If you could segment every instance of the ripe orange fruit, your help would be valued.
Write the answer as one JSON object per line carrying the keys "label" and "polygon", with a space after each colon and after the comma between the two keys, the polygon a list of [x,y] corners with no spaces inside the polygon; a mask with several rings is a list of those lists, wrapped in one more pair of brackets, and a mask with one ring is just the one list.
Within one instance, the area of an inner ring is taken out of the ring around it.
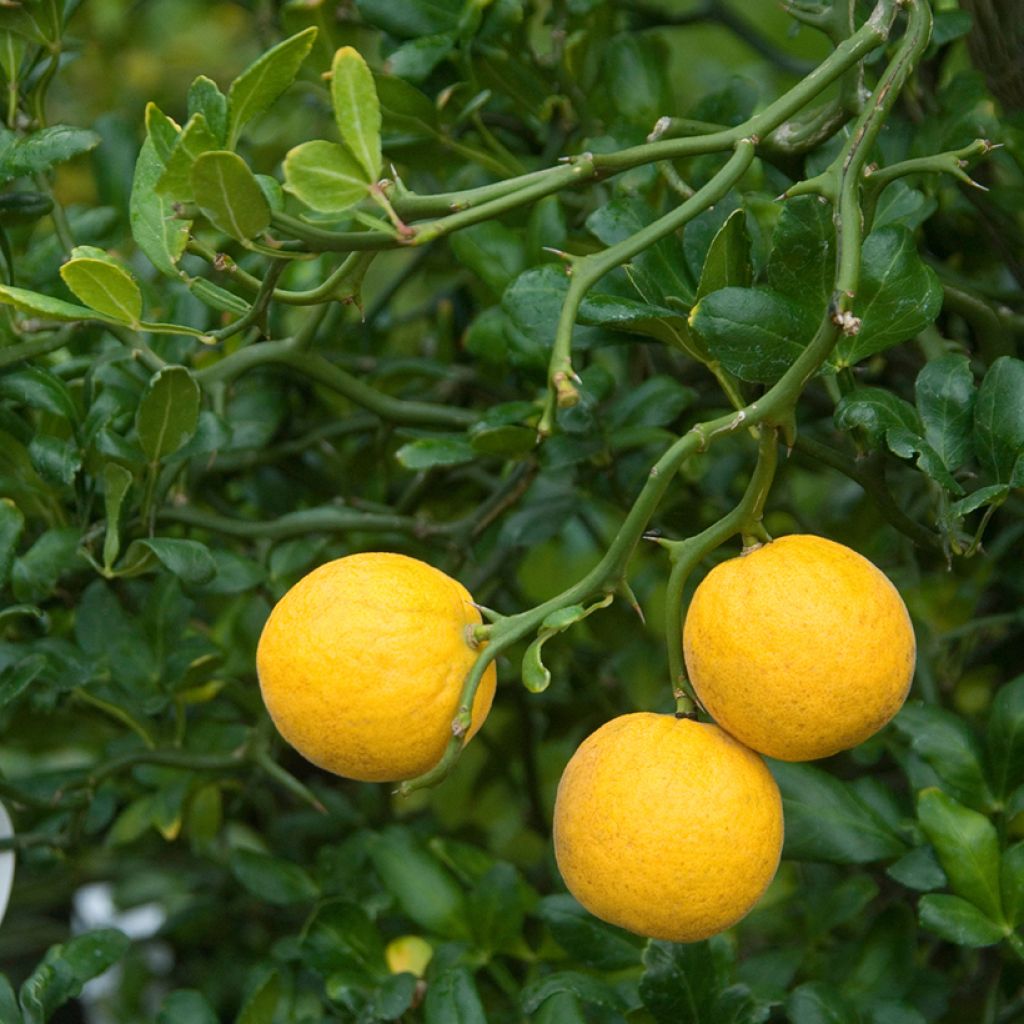
{"label": "ripe orange fruit", "polygon": [[714,568],[697,588],[684,621],[683,644],[688,674],[700,700],[721,727],[755,751],[790,762],[825,757],[861,743],[894,717],[906,699],[915,665],[915,638],[907,609],[895,587],[877,567],[852,549],[817,536],[795,535],[780,538]]}
{"label": "ripe orange fruit", "polygon": [[[366,781],[397,781],[414,777],[437,765],[451,737],[462,685],[478,653],[471,645],[469,631],[482,620],[463,585],[422,561],[394,553],[362,553],[332,561],[307,574],[279,600],[264,627],[257,650],[257,669],[264,701],[280,734],[309,761],[341,776]],[[468,739],[479,729],[491,706],[497,677],[493,664],[486,670],[475,697]]]}
{"label": "ripe orange fruit", "polygon": [[595,916],[645,936],[681,942],[699,941],[732,926],[753,907],[776,873],[783,839],[782,805],[778,789],[762,759],[714,725],[650,713],[635,713],[612,719],[586,739],[569,761],[559,784],[554,815],[554,841],[557,864],[572,895]]}

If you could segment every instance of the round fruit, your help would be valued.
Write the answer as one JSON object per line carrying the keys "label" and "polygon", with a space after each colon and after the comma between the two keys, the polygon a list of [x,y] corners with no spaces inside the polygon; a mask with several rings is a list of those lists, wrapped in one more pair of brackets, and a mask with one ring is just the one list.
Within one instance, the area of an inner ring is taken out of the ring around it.
{"label": "round fruit", "polygon": [[[362,553],[331,561],[305,576],[279,600],[265,626],[257,649],[257,668],[264,701],[279,732],[299,753],[318,766],[342,776],[365,781],[397,781],[423,774],[439,762],[450,739],[462,685],[478,653],[470,644],[469,630],[482,621],[463,585],[422,561],[392,553]],[[497,680],[493,663],[485,672],[475,697],[468,739],[478,730],[490,708]]]}
{"label": "round fruit", "polygon": [[593,915],[641,935],[679,942],[696,942],[732,926],[752,908],[776,874],[783,838],[782,806],[778,789],[762,759],[714,725],[666,715],[635,713],[613,719],[586,739],[570,760],[559,783],[554,814],[554,843],[557,863],[569,890]]}
{"label": "round fruit", "polygon": [[905,702],[915,665],[915,639],[908,612],[897,590],[883,573],[860,554],[835,542],[809,535],[791,535],[773,541],[713,569],[696,590],[683,628],[683,647],[689,676],[699,699],[722,728],[756,751],[782,760],[799,761],[829,756],[866,740],[890,720]]}

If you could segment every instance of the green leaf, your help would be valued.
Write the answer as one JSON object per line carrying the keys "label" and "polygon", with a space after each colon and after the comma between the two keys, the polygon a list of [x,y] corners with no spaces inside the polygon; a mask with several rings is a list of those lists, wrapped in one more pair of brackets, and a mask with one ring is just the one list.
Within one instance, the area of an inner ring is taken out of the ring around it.
{"label": "green leaf", "polygon": [[1024,842],[1019,842],[1004,851],[1000,867],[1001,898],[1004,921],[1012,928],[1020,924],[1024,917]]}
{"label": "green leaf", "polygon": [[787,201],[773,231],[767,269],[768,282],[771,288],[814,311],[819,318],[831,299],[835,269],[835,235],[831,205],[814,196],[800,196]]}
{"label": "green leaf", "polygon": [[921,791],[918,800],[918,816],[923,830],[933,846],[954,893],[977,906],[982,913],[994,920],[999,920],[1001,915],[999,875],[999,842],[995,827],[987,817],[966,807],[936,788]]}
{"label": "green leaf", "polygon": [[182,989],[171,993],[163,1000],[156,1019],[156,1024],[219,1024],[217,1015],[204,996],[198,990]]}
{"label": "green leaf", "polygon": [[897,179],[886,186],[877,202],[873,219],[873,229],[878,229],[887,225],[899,225],[914,231],[933,214],[939,205],[934,197],[927,197],[920,191],[909,187],[904,181]]}
{"label": "green leaf", "polygon": [[627,428],[669,426],[699,398],[696,391],[680,384],[671,376],[658,374],[649,378],[637,387],[630,389],[609,406],[606,420],[609,430],[616,431]]}
{"label": "green leaf", "polygon": [[15,555],[25,523],[24,516],[15,503],[9,498],[0,498],[0,591],[5,587],[9,578]]}
{"label": "green leaf", "polygon": [[18,140],[0,155],[0,180],[39,174],[47,171],[56,164],[66,161],[97,146],[101,140],[99,135],[95,132],[66,125],[54,125],[34,132]]}
{"label": "green leaf", "polygon": [[464,5],[463,0],[358,0],[357,5],[361,17],[370,24],[386,31],[397,38],[412,38],[456,31]]}
{"label": "green leaf", "polygon": [[467,967],[454,967],[432,978],[428,984],[424,1010],[425,1024],[487,1024],[487,1018],[473,977]]}
{"label": "green leaf", "polygon": [[423,438],[409,442],[397,450],[396,457],[401,465],[408,469],[415,470],[427,469],[436,466],[457,465],[472,461],[477,455],[471,443],[464,436]]}
{"label": "green leaf", "polygon": [[644,972],[640,982],[640,996],[645,1007],[659,1024],[703,1024],[712,1020],[712,1010],[719,984],[714,963],[707,942],[682,944],[651,940],[643,954]]}
{"label": "green leaf", "polygon": [[6,398],[18,404],[45,411],[75,424],[79,421],[80,417],[74,398],[68,386],[62,379],[46,369],[29,365],[0,376],[0,397]]}
{"label": "green leaf", "polygon": [[211,132],[221,145],[227,144],[229,121],[227,99],[216,84],[208,77],[201,75],[194,79],[189,88],[187,96],[187,111],[189,118],[198,113],[202,114]]}
{"label": "green leaf", "polygon": [[108,258],[103,258],[93,251],[86,254],[81,246],[72,251],[72,258],[61,266],[60,275],[72,293],[89,307],[110,319],[137,327],[142,317],[142,295],[139,286],[127,268]]}
{"label": "green leaf", "polygon": [[963,494],[963,487],[952,477],[940,456],[925,439],[904,428],[895,427],[889,429],[886,434],[886,441],[891,451],[899,457],[907,459],[917,456],[916,463],[917,467],[946,490],[955,495]]}
{"label": "green leaf", "polygon": [[531,693],[541,693],[547,689],[551,681],[551,673],[542,660],[542,651],[543,645],[549,637],[546,634],[535,638],[528,647],[523,657],[521,665],[521,676],[524,687]]}
{"label": "green leaf", "polygon": [[973,375],[968,357],[960,355],[950,355],[929,361],[919,373],[915,383],[916,404],[925,428],[924,437],[938,454],[947,469],[954,471],[969,461],[973,454],[972,433],[975,392]]}
{"label": "green leaf", "polygon": [[725,223],[714,236],[705,260],[697,290],[697,300],[711,293],[729,287],[747,288],[752,284],[753,274],[750,237],[746,225],[746,215],[744,210],[738,209],[731,213]]}
{"label": "green leaf", "polygon": [[32,464],[43,480],[57,487],[70,487],[82,466],[81,452],[75,440],[55,437],[51,435],[37,434],[28,445],[28,453]]}
{"label": "green leaf", "polygon": [[228,97],[229,117],[228,146],[233,148],[244,125],[270,107],[294,81],[316,38],[317,28],[310,27],[285,40],[262,55],[239,75],[231,84]]}
{"label": "green leaf", "polygon": [[706,362],[710,358],[707,349],[702,340],[691,332],[686,317],[679,310],[654,305],[626,297],[598,294],[591,294],[584,299],[579,310],[578,319],[580,323],[651,337],[682,350],[695,359]]}
{"label": "green leaf", "polygon": [[443,33],[415,38],[399,46],[389,54],[385,63],[385,70],[390,74],[414,83],[421,83],[454,48],[457,39],[451,34]]}
{"label": "green leaf", "polygon": [[380,978],[386,971],[384,946],[379,928],[368,916],[365,910],[356,904],[344,902],[328,902],[319,909],[302,943],[303,960],[307,966],[323,974],[344,970],[367,979]]}
{"label": "green leaf", "polygon": [[129,938],[115,929],[103,929],[73,938],[64,944],[52,946],[30,976],[22,984],[19,994],[21,1008],[26,1024],[43,1024],[61,1006],[81,993],[84,984],[104,972],[124,955],[130,945]]}
{"label": "green leaf", "polygon": [[[23,1019],[14,991],[5,975],[0,974],[0,1019],[7,1024],[23,1024]],[[0,33],[0,45],[3,45],[2,33]],[[13,857],[13,852],[7,855]]]}
{"label": "green leaf", "polygon": [[531,1014],[547,1000],[560,993],[570,993],[583,1002],[621,1012],[634,1008],[612,984],[601,979],[576,971],[563,970],[548,975],[533,983],[526,986],[521,995],[521,1004],[524,1013]]}
{"label": "green leaf", "polygon": [[784,855],[795,860],[821,860],[839,864],[867,863],[899,857],[907,851],[899,837],[845,785],[827,772],[809,765],[770,761],[769,766],[781,789],[786,823]]}
{"label": "green leaf", "polygon": [[191,221],[176,218],[172,201],[160,195],[155,188],[164,171],[164,165],[160,159],[152,138],[147,138],[140,151],[135,167],[129,209],[132,236],[139,247],[159,271],[169,277],[180,277],[177,265],[187,244]]}
{"label": "green leaf", "polygon": [[257,897],[270,903],[281,905],[313,902],[320,894],[319,888],[310,875],[299,865],[244,848],[233,850],[230,856],[230,865],[232,872],[241,884]]}
{"label": "green leaf", "polygon": [[921,926],[955,944],[968,947],[981,947],[993,945],[1005,938],[1004,929],[984,915],[973,903],[956,896],[941,894],[929,894],[922,898],[919,905],[919,917]]}
{"label": "green leaf", "polygon": [[740,379],[751,382],[774,383],[800,355],[815,332],[819,316],[778,292],[761,287],[745,288],[729,287],[706,296],[699,301],[690,314],[689,324],[705,341],[712,354],[722,366]]}
{"label": "green leaf", "polygon": [[346,46],[336,50],[331,69],[331,95],[335,118],[344,144],[355,157],[370,182],[376,180],[380,172],[382,163],[381,142],[381,111],[372,73],[360,53],[352,47]]}
{"label": "green leaf", "polygon": [[110,569],[116,561],[120,551],[120,529],[121,509],[133,479],[131,472],[115,462],[108,462],[104,467],[104,502],[106,523],[103,553],[104,567]]}
{"label": "green leaf", "polygon": [[217,574],[217,565],[207,548],[197,541],[172,538],[146,538],[132,541],[127,550],[116,575],[129,578],[157,571],[162,567],[189,584],[200,585],[210,582]]}
{"label": "green leaf", "polygon": [[362,168],[348,151],[338,144],[318,140],[300,144],[288,152],[284,161],[285,188],[311,209],[328,214],[344,212],[368,196],[369,183]]}
{"label": "green leaf", "polygon": [[871,447],[879,448],[884,445],[887,432],[893,428],[901,428],[916,434],[923,433],[923,426],[914,406],[887,390],[876,387],[856,387],[841,398],[834,413],[834,422],[839,430],[848,431],[858,429],[863,431]]}
{"label": "green leaf", "polygon": [[145,111],[145,119],[147,138],[152,144],[153,148],[161,163],[165,163],[173,150],[181,130],[180,126],[171,118],[164,113],[152,102],[148,102]]}
{"label": "green leaf", "polygon": [[81,532],[73,527],[49,529],[34,542],[27,552],[16,558],[11,573],[11,587],[16,599],[28,603],[36,603],[50,596],[59,579],[71,572],[86,567],[80,551]]}
{"label": "green leaf", "polygon": [[1017,787],[1024,783],[1024,676],[1020,676],[999,688],[993,701],[988,720],[986,736],[990,769],[995,791],[1004,802]]}
{"label": "green leaf", "polygon": [[556,992],[545,998],[535,1011],[532,1017],[532,1024],[587,1024],[587,1019],[579,1000],[570,992]]}
{"label": "green leaf", "polygon": [[372,836],[369,849],[372,862],[384,886],[394,897],[401,910],[414,922],[428,931],[447,938],[468,938],[467,910],[464,894],[449,872],[402,827],[389,827]]}
{"label": "green leaf", "polygon": [[947,514],[952,519],[959,519],[984,506],[992,504],[1001,504],[1009,494],[1011,487],[1007,484],[998,484],[980,488],[950,505]]}
{"label": "green leaf", "polygon": [[865,239],[862,251],[862,268],[860,284],[851,312],[861,320],[858,333],[840,340],[833,357],[838,366],[849,366],[913,337],[933,322],[941,310],[943,292],[936,273],[922,260],[913,236],[905,227],[887,226],[874,231]]}
{"label": "green leaf", "polygon": [[76,322],[86,320],[97,320],[109,323],[123,323],[124,321],[99,311],[74,304],[42,294],[11,286],[0,285],[0,302],[10,305],[22,312],[46,320],[54,320],[64,322]]}
{"label": "green leaf", "polygon": [[974,411],[974,442],[980,464],[1000,482],[1011,481],[1015,464],[1024,450],[1024,361],[1005,355],[995,360],[987,372],[979,388]]}
{"label": "green leaf", "polygon": [[204,215],[214,226],[237,241],[245,242],[263,233],[270,225],[271,211],[263,191],[249,167],[241,157],[229,151],[212,151],[199,156],[191,168],[191,179],[195,201]]}
{"label": "green leaf", "polygon": [[923,759],[950,788],[957,797],[975,808],[983,810],[990,807],[993,799],[982,766],[982,752],[976,738],[967,724],[960,716],[937,706],[911,702],[900,711],[893,723],[895,729],[909,740],[913,751]]}
{"label": "green leaf", "polygon": [[790,1024],[860,1024],[860,1019],[854,1008],[850,1006],[838,990],[824,982],[808,982],[793,990],[786,1003],[786,1016]]}
{"label": "green leaf", "polygon": [[946,887],[948,880],[940,865],[932,847],[925,845],[914,849],[887,868],[886,874],[901,884],[916,891],[925,892]]}
{"label": "green leaf", "polygon": [[193,163],[204,153],[219,149],[220,145],[216,137],[210,130],[203,114],[197,113],[190,118],[176,140],[155,185],[156,192],[172,202],[192,202],[194,198],[191,175]]}
{"label": "green leaf", "polygon": [[140,444],[148,460],[153,463],[178,450],[194,434],[198,424],[200,401],[200,389],[190,371],[182,366],[167,366],[156,372],[149,381],[138,406],[135,422]]}
{"label": "green leaf", "polygon": [[507,950],[520,940],[525,913],[523,889],[518,874],[512,865],[501,862],[496,864],[475,884],[468,897],[468,904],[471,929],[478,948],[493,953]]}
{"label": "green leaf", "polygon": [[495,296],[500,296],[507,286],[527,266],[521,234],[495,221],[489,221],[458,232],[450,238],[450,244],[452,251],[458,260],[474,272],[491,290]]}
{"label": "green leaf", "polygon": [[538,914],[548,927],[556,941],[573,957],[598,970],[611,971],[636,967],[641,961],[641,940],[627,932],[594,918],[569,894],[558,894],[542,898],[538,908]]}

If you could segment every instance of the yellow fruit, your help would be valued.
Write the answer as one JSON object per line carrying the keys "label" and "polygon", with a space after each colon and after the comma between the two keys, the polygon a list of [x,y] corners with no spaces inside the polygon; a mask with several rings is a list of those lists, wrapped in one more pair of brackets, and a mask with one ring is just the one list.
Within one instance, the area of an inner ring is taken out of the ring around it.
{"label": "yellow fruit", "polygon": [[[280,734],[309,761],[341,776],[366,781],[396,781],[414,777],[437,765],[451,736],[462,684],[478,653],[470,644],[468,629],[482,621],[463,585],[424,562],[394,553],[361,553],[326,563],[304,577],[277,602],[264,628],[257,650],[257,668],[264,701]],[[489,713],[497,677],[492,663],[485,672],[474,701],[470,738]]]}
{"label": "yellow fruit", "polygon": [[407,935],[395,939],[389,942],[385,950],[385,958],[390,973],[410,973],[419,978],[423,976],[434,952],[429,942],[419,936]]}
{"label": "yellow fruit", "polygon": [[883,727],[903,705],[911,683],[915,661],[915,640],[909,614],[897,590],[882,572],[858,553],[835,542],[809,535],[790,535],[773,541],[713,569],[696,590],[683,628],[683,647],[689,676],[699,699],[722,728],[756,751],[782,760],[799,761],[825,757],[859,744]]}
{"label": "yellow fruit", "polygon": [[663,715],[638,712],[613,719],[587,738],[569,761],[559,785],[554,814],[554,846],[559,869],[572,895],[595,916],[641,935],[679,942],[698,941],[732,926],[752,908],[776,874],[784,832],[779,790],[761,758],[714,725]]}

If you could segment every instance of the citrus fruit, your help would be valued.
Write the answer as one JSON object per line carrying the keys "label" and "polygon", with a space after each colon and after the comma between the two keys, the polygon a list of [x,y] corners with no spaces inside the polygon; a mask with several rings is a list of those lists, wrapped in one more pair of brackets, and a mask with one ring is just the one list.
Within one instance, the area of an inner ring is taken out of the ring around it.
{"label": "citrus fruit", "polygon": [[752,908],[773,878],[779,861],[783,836],[782,806],[778,788],[762,759],[714,725],[668,715],[637,713],[614,718],[588,737],[571,758],[559,783],[554,814],[554,845],[558,866],[569,891],[595,916],[644,936],[680,942],[698,941],[732,926]]}
{"label": "citrus fruit", "polygon": [[684,656],[691,681],[701,702],[720,726],[755,751],[783,760],[800,761],[824,757],[855,746],[875,733],[896,714],[908,694],[915,663],[915,637],[907,610],[896,588],[876,566],[852,549],[817,536],[791,534],[716,566],[698,586],[687,613],[683,633]]}
{"label": "citrus fruit", "polygon": [[[257,650],[257,668],[264,702],[280,734],[309,761],[341,776],[366,781],[396,781],[416,777],[438,764],[452,735],[452,722],[457,713],[462,684],[478,653],[471,645],[469,630],[482,621],[463,585],[422,561],[394,553],[360,553],[323,564],[295,584],[274,607],[262,633]],[[468,739],[477,731],[490,709],[497,677],[492,663],[483,676],[474,701]]]}

